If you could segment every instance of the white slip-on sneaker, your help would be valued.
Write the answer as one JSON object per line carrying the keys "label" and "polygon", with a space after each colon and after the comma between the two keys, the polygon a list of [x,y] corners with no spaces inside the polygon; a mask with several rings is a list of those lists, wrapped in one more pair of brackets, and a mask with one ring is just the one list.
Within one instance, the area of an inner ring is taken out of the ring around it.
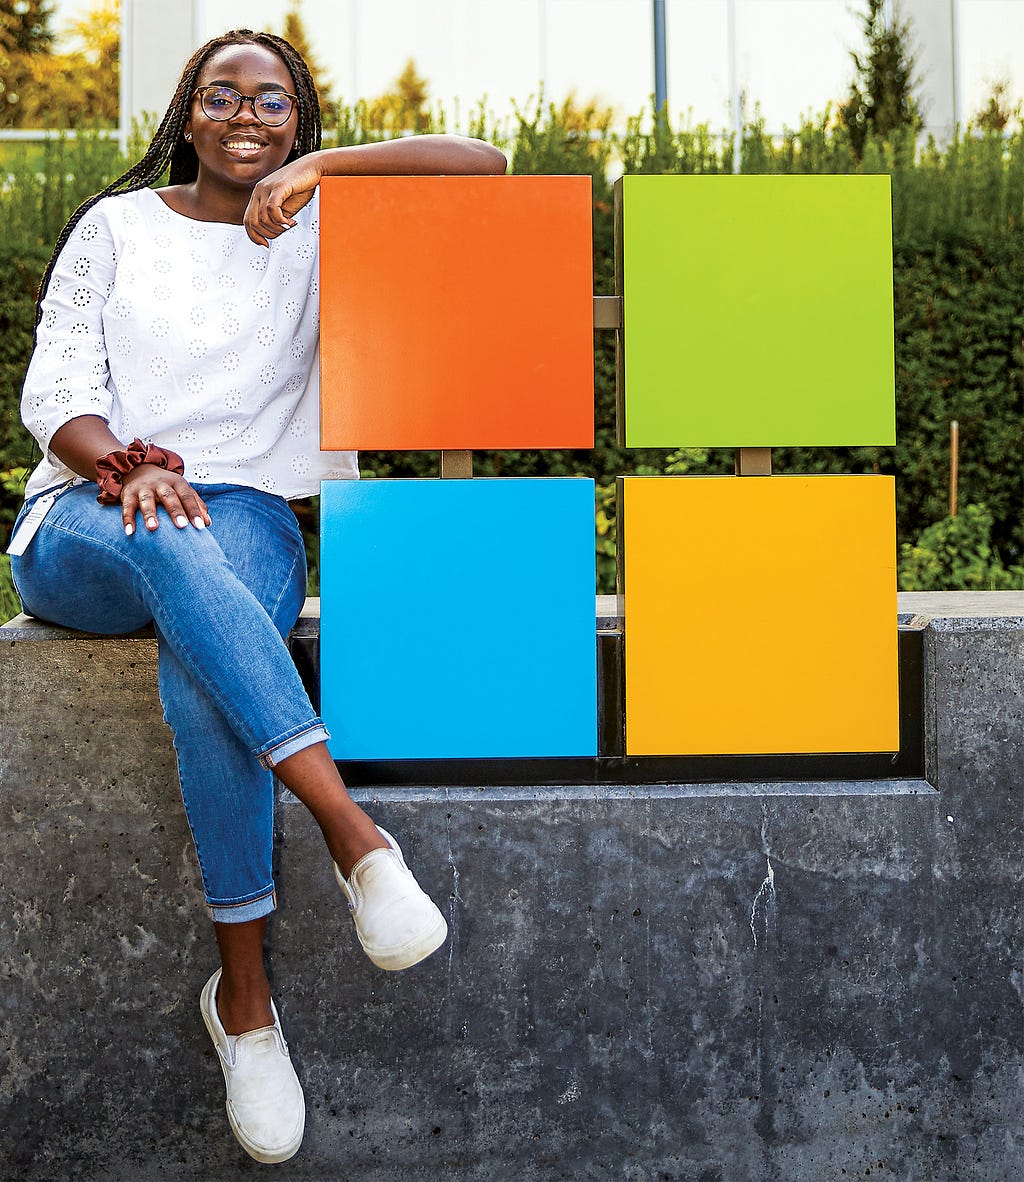
{"label": "white slip-on sneaker", "polygon": [[347,880],[335,863],[335,876],[348,901],[360,943],[370,960],[380,968],[391,971],[408,968],[423,960],[443,944],[447,935],[447,924],[441,912],[420,887],[405,862],[399,844],[389,833],[378,826],[379,831],[392,848],[371,850],[355,863]]}
{"label": "white slip-on sneaker", "polygon": [[216,998],[221,972],[219,968],[204,987],[200,1000],[203,1019],[217,1052],[226,1083],[226,1108],[229,1122],[236,1138],[250,1156],[263,1163],[284,1162],[296,1153],[303,1139],[305,1112],[303,1092],[293,1068],[276,1009],[271,1001],[274,1024],[232,1037],[225,1033],[217,1011]]}

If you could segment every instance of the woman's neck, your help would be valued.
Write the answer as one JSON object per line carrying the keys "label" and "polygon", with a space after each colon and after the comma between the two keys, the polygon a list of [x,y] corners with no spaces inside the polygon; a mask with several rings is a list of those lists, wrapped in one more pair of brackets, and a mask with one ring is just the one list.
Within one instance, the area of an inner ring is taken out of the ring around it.
{"label": "woman's neck", "polygon": [[166,187],[160,191],[163,199],[174,211],[198,221],[218,222],[241,225],[251,193],[250,188],[231,188],[206,184],[200,179],[190,183]]}

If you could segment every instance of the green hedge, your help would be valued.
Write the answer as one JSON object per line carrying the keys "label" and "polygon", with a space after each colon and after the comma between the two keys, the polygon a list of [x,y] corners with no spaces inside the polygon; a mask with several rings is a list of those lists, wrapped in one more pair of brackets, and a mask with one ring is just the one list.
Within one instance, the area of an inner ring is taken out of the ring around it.
{"label": "green hedge", "polygon": [[[909,546],[948,514],[949,422],[960,422],[960,503],[983,503],[991,521],[989,543],[994,569],[1019,572],[1024,558],[1024,522],[1021,511],[1022,399],[1024,373],[1024,135],[964,134],[943,151],[933,145],[918,153],[911,138],[867,143],[862,162],[856,161],[845,132],[824,115],[774,141],[757,122],[746,129],[739,149],[743,172],[889,172],[893,179],[897,416],[897,444],[894,448],[776,449],[776,470],[814,472],[883,472],[896,474],[899,540]],[[566,107],[523,112],[512,129],[495,127],[479,112],[469,130],[504,147],[517,174],[589,173],[594,181],[595,293],[611,293],[613,276],[611,171],[689,174],[731,172],[736,143],[705,128],[673,128],[665,121],[633,120],[625,136],[613,137],[599,117]],[[5,239],[0,262],[0,473],[28,463],[34,449],[16,420],[19,388],[31,341],[32,295],[54,237],[75,205],[116,173],[112,144],[85,138],[49,148],[44,172],[17,171],[0,193]],[[598,481],[598,559],[602,591],[613,587],[614,519],[612,484],[617,474],[732,470],[731,451],[623,451],[614,444],[614,333],[595,333],[596,447],[591,451],[477,453],[474,468],[483,475],[588,475]],[[435,476],[437,453],[365,453],[360,460],[366,476]],[[338,134],[340,144],[372,140],[357,110],[342,110]],[[8,528],[19,501],[9,476],[0,495],[0,528]],[[315,563],[316,501],[299,508]],[[520,545],[520,522],[503,522],[510,548]]]}
{"label": "green hedge", "polygon": [[913,545],[906,543],[901,547],[898,575],[898,585],[901,590],[1000,590],[1019,589],[1024,583],[1024,565],[1005,569],[991,545],[992,517],[983,504],[967,504],[955,517],[948,517],[927,528]]}

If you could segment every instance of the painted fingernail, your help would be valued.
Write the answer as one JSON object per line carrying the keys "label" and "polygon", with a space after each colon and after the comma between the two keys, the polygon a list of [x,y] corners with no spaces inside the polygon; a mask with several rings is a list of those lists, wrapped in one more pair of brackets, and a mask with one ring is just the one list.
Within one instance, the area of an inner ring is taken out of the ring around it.
{"label": "painted fingernail", "polygon": [[154,515],[153,517],[149,517],[146,521],[147,527],[152,529],[157,527],[157,520]]}
{"label": "painted fingernail", "polygon": [[201,517],[197,516],[192,520],[196,529],[204,529],[206,528],[204,520]]}
{"label": "painted fingernail", "polygon": [[180,515],[175,518],[175,524],[180,528],[186,527],[188,523],[187,519],[184,515]]}
{"label": "painted fingernail", "polygon": [[124,527],[125,534],[129,536],[133,535],[134,531],[134,525],[131,523],[126,523]]}

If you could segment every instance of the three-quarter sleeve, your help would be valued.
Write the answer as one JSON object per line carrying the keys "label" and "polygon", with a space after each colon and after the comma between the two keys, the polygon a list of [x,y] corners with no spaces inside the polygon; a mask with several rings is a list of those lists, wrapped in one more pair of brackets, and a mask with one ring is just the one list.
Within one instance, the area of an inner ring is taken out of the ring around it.
{"label": "three-quarter sleeve", "polygon": [[56,261],[42,306],[42,315],[22,394],[21,413],[24,423],[46,453],[54,433],[69,420],[84,415],[95,415],[109,421],[112,406],[107,349],[104,337],[103,312],[114,283],[116,252],[110,225],[99,204],[79,221]]}
{"label": "three-quarter sleeve", "polygon": [[321,478],[358,478],[355,453],[319,450],[318,317],[319,204],[316,196],[296,214],[295,225],[265,248],[252,243],[239,223],[198,221],[173,210],[154,189],[142,189],[101,199],[79,222],[55,263],[23,392],[22,417],[45,454],[28,481],[27,496],[59,485],[76,476],[51,450],[53,435],[69,420],[86,415],[102,418],[116,438],[126,443],[134,437],[171,449],[182,456],[188,481],[198,483],[228,483],[257,488],[291,499],[317,493]]}

